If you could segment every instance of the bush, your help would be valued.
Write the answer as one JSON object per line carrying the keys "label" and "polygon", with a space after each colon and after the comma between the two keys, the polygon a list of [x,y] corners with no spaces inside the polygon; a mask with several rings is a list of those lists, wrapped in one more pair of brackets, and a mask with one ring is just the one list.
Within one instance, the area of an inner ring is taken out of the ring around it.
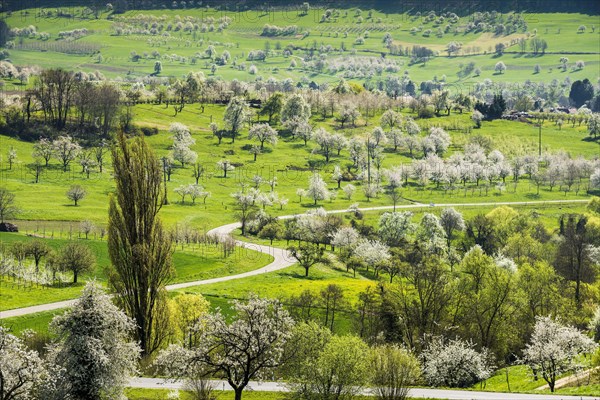
{"label": "bush", "polygon": [[152,136],[158,134],[159,132],[158,128],[154,127],[140,127],[141,131],[144,135],[145,136]]}
{"label": "bush", "polygon": [[418,110],[418,117],[421,118],[433,118],[434,114],[434,110],[430,107],[423,107]]}
{"label": "bush", "polygon": [[384,345],[386,346],[377,347],[372,350],[371,366],[372,374],[371,384],[376,387],[375,391],[377,399],[384,400],[402,400],[408,398],[409,389],[408,387],[414,385],[418,382],[421,373],[419,362],[411,353],[404,349],[391,345]]}

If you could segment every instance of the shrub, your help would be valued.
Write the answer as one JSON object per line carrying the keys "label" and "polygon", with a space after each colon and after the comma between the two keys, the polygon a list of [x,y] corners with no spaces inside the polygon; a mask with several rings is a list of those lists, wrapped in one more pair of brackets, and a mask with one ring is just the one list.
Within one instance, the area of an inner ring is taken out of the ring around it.
{"label": "shrub", "polygon": [[142,133],[146,136],[152,136],[158,134],[159,132],[158,128],[154,127],[141,127],[140,129]]}
{"label": "shrub", "polygon": [[419,119],[420,118],[433,118],[434,114],[434,110],[430,107],[421,107],[418,112]]}

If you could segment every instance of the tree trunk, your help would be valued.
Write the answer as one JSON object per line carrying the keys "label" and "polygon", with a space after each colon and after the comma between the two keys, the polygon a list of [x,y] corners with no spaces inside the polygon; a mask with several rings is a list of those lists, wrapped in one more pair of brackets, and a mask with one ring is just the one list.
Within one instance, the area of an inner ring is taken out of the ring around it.
{"label": "tree trunk", "polygon": [[235,391],[235,400],[241,400],[242,398],[242,396],[243,388],[237,388],[233,391]]}
{"label": "tree trunk", "polygon": [[78,272],[76,271],[74,271],[74,276],[73,283],[77,283],[78,279]]}

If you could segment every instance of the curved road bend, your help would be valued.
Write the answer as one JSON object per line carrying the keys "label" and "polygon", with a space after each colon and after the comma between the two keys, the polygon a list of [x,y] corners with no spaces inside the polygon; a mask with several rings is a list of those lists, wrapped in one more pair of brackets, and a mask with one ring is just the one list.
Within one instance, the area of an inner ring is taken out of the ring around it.
{"label": "curved road bend", "polygon": [[[278,248],[240,241],[238,239],[237,244],[253,250],[273,256],[274,260],[265,267],[239,274],[215,278],[168,285],[166,290],[174,290],[249,277],[275,271],[289,267],[296,262],[286,250]],[[557,204],[566,203],[585,203],[589,200],[551,200],[547,201],[491,202],[430,204],[418,203],[406,205],[397,205],[395,210],[429,207],[435,208],[448,207],[457,207],[496,206]],[[77,299],[63,301],[9,310],[0,311],[0,319],[21,316],[41,312],[55,310],[71,306]],[[240,227],[240,223],[232,223],[209,230],[207,233],[212,235],[225,236]],[[376,206],[372,207],[360,207],[360,211],[368,211],[391,210],[394,206]],[[277,217],[281,219],[289,219],[303,214],[295,214]],[[326,211],[330,213],[346,213],[347,209]]]}
{"label": "curved road bend", "polygon": [[[414,398],[424,398],[458,400],[598,400],[598,397],[558,395],[542,394],[528,394],[506,393],[474,391],[439,389],[415,388],[410,390],[409,397]],[[128,387],[151,389],[173,389],[180,390],[184,389],[184,384],[179,381],[175,382],[157,378],[134,378],[129,383]],[[290,391],[282,382],[251,382],[245,390],[252,391],[279,392],[285,392]],[[228,383],[224,381],[214,381],[215,390],[224,390],[228,391],[232,390]],[[367,389],[362,392],[367,395],[372,395],[371,391]]]}

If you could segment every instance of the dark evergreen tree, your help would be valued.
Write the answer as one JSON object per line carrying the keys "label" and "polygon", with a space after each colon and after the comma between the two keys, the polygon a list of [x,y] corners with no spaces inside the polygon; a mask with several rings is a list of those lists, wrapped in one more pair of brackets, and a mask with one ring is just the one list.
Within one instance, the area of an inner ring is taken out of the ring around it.
{"label": "dark evergreen tree", "polygon": [[594,88],[589,79],[585,78],[583,81],[579,80],[573,82],[569,95],[569,98],[571,102],[575,107],[579,108],[594,97]]}

